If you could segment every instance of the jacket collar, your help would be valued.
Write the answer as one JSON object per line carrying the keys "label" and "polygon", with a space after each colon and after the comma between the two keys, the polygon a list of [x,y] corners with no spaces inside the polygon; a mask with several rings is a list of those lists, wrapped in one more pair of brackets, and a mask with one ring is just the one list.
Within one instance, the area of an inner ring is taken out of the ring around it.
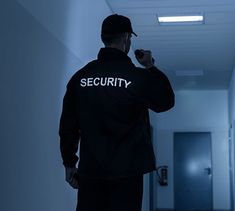
{"label": "jacket collar", "polygon": [[122,52],[122,51],[115,48],[111,48],[105,47],[107,48],[101,48],[98,54],[98,60],[116,60],[130,62],[132,63],[131,59],[128,57],[126,53]]}

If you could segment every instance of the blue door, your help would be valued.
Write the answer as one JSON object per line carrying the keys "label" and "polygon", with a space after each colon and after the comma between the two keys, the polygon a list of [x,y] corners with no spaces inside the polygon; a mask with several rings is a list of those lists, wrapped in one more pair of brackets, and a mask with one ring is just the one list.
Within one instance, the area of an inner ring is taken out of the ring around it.
{"label": "blue door", "polygon": [[176,210],[195,210],[199,211],[212,210],[212,183],[211,154],[211,134],[208,132],[178,132],[174,134],[174,205]]}

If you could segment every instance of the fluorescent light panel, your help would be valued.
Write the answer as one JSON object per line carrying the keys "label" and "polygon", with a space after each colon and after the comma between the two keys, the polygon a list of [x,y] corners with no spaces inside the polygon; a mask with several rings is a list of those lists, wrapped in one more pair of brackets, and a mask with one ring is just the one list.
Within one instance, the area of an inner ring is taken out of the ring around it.
{"label": "fluorescent light panel", "polygon": [[161,23],[170,23],[185,22],[202,22],[204,19],[205,18],[201,15],[190,16],[186,15],[188,16],[166,16],[158,17],[158,21]]}
{"label": "fluorescent light panel", "polygon": [[175,72],[176,76],[203,76],[204,75],[204,71],[202,70],[176,70]]}
{"label": "fluorescent light panel", "polygon": [[160,25],[184,25],[199,24],[203,24],[204,22],[204,15],[200,13],[196,14],[185,14],[169,15],[165,14],[159,15],[159,14],[157,15],[158,21]]}

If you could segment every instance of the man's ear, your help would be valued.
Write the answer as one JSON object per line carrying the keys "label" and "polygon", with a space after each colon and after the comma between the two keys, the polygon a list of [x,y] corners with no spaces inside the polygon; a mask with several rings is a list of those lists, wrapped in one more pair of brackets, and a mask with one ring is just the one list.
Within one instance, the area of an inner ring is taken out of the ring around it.
{"label": "man's ear", "polygon": [[121,37],[121,42],[123,46],[122,47],[123,51],[125,52],[126,51],[126,47],[128,44],[128,33],[123,33]]}
{"label": "man's ear", "polygon": [[125,33],[125,42],[127,42],[129,37],[129,34],[127,33]]}
{"label": "man's ear", "polygon": [[124,43],[127,43],[128,37],[128,33],[123,33],[122,40]]}

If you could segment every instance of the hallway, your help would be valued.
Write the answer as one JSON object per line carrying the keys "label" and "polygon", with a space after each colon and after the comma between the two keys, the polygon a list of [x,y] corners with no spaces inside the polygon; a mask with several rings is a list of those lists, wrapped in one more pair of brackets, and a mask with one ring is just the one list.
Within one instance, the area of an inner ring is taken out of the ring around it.
{"label": "hallway", "polygon": [[[35,1],[25,0],[1,0],[0,15],[1,32],[0,73],[1,106],[0,113],[0,160],[1,172],[0,179],[1,211],[73,211],[76,206],[76,191],[70,188],[65,181],[64,171],[59,150],[58,126],[63,96],[65,92],[67,82],[74,73],[90,61],[96,58],[99,50],[103,46],[100,37],[100,26],[104,17],[114,13],[118,13],[129,16],[133,23],[133,27],[138,36],[132,39],[132,47],[129,56],[135,64],[139,66],[134,55],[134,49],[150,49],[158,67],[168,76],[173,85],[176,97],[175,107],[171,111],[159,114],[150,111],[150,115],[152,130],[152,139],[156,156],[157,166],[167,166],[167,185],[160,185],[156,173],[145,175],[144,186],[143,211],[175,211],[175,194],[177,166],[175,166],[175,146],[174,133],[199,132],[207,132],[211,134],[211,164],[199,169],[199,164],[205,160],[188,160],[188,169],[193,174],[200,171],[211,178],[211,210],[218,211],[233,211],[235,198],[235,99],[235,2],[231,0],[207,0],[203,1],[169,0],[106,0],[74,0],[68,1],[46,0]],[[191,12],[204,15],[204,21],[196,24],[162,25],[156,17],[163,15],[176,14],[187,14]],[[204,211],[197,210],[192,209],[179,211]]]}

